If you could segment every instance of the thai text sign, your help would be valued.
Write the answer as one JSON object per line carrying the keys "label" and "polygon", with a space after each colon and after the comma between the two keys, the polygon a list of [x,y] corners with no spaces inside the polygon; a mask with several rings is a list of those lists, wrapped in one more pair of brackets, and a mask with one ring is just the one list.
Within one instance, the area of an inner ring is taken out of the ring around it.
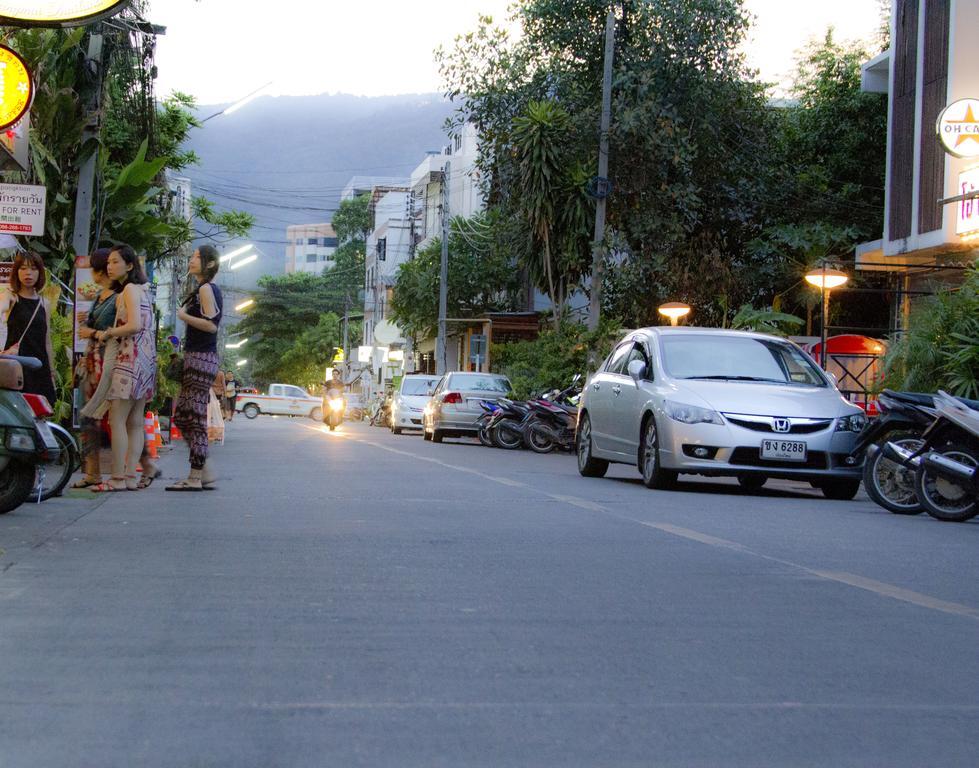
{"label": "thai text sign", "polygon": [[40,236],[44,233],[46,190],[45,186],[33,185],[7,184],[0,183],[0,232],[23,235]]}
{"label": "thai text sign", "polygon": [[20,121],[30,107],[34,92],[30,71],[21,56],[8,47],[0,45],[0,130],[4,130]]}
{"label": "thai text sign", "polygon": [[[960,201],[957,207],[956,226],[956,234],[962,235],[979,232],[979,198],[972,198]],[[959,174],[958,181],[958,194],[967,194],[979,191],[979,167],[975,167]]]}

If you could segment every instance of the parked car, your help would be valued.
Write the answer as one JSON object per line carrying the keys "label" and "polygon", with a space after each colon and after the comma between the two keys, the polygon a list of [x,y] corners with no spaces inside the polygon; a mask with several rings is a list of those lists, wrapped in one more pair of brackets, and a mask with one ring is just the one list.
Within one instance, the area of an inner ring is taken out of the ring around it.
{"label": "parked car", "polygon": [[858,434],[867,422],[863,411],[842,396],[831,379],[798,345],[780,338],[756,333],[714,329],[654,327],[628,333],[589,382],[581,406],[576,437],[579,473],[600,478],[612,462],[637,465],[648,488],[670,488],[681,473],[735,477],[746,488],[760,488],[769,477],[807,480],[831,499],[850,499],[859,491],[861,466],[850,457]]}
{"label": "parked car", "polygon": [[320,398],[310,395],[302,388],[292,385],[275,383],[270,385],[268,394],[254,393],[243,393],[240,389],[236,399],[236,411],[241,412],[249,419],[253,419],[262,414],[298,416],[305,416],[317,421],[322,419],[323,412]]}
{"label": "parked car", "polygon": [[406,429],[423,429],[422,423],[423,413],[439,380],[439,376],[424,374],[409,374],[402,378],[399,388],[394,394],[392,402],[390,418],[392,432],[397,435]]}
{"label": "parked car", "polygon": [[423,413],[423,435],[426,440],[441,442],[444,437],[477,436],[478,430],[477,420],[483,414],[482,401],[494,401],[506,396],[512,388],[506,376],[496,374],[467,372],[451,372],[443,376],[434,390],[433,395]]}

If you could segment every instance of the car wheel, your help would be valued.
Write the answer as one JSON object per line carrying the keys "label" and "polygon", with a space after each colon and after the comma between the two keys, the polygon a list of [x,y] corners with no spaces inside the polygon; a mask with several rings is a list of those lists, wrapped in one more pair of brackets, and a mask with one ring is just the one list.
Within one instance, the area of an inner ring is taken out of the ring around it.
{"label": "car wheel", "polygon": [[402,434],[402,429],[397,427],[392,427],[392,431],[394,435],[398,436]]}
{"label": "car wheel", "polygon": [[651,414],[646,420],[643,427],[640,446],[639,467],[642,475],[643,481],[647,488],[664,490],[671,488],[676,484],[678,472],[663,469],[660,463],[658,444],[658,432],[654,418]]}
{"label": "car wheel", "polygon": [[319,407],[317,407],[312,410],[310,414],[310,418],[316,421],[321,421],[323,416],[323,410]]}
{"label": "car wheel", "polygon": [[853,499],[859,490],[860,484],[860,480],[831,480],[819,482],[818,486],[826,499],[848,501]]}
{"label": "car wheel", "polygon": [[577,463],[579,474],[585,477],[603,477],[607,472],[609,465],[608,461],[595,458],[592,454],[591,428],[589,415],[585,412],[581,417],[576,436],[576,443]]}
{"label": "car wheel", "polygon": [[431,435],[432,442],[437,443],[442,443],[443,439],[443,431],[436,429],[434,429]]}
{"label": "car wheel", "polygon": [[765,475],[742,474],[737,476],[737,481],[742,488],[753,491],[760,490],[766,483],[768,479]]}
{"label": "car wheel", "polygon": [[259,408],[256,404],[252,403],[245,406],[242,411],[247,419],[254,419],[258,417],[261,412]]}

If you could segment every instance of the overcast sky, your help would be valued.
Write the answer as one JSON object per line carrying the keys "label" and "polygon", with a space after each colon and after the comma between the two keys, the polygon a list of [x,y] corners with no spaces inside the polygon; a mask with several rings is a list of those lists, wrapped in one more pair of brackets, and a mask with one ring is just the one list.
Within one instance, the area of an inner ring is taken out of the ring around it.
{"label": "overcast sky", "polygon": [[[196,96],[202,105],[234,101],[270,80],[274,83],[266,92],[271,95],[293,95],[341,92],[369,96],[440,91],[441,85],[432,52],[439,44],[450,44],[455,36],[474,28],[479,12],[504,21],[509,0],[364,0],[345,2],[317,0],[278,0],[266,3],[220,0],[151,0],[150,20],[167,27],[167,34],[159,40],[157,62],[159,67],[158,94],[181,90]],[[794,54],[811,36],[821,37],[830,24],[842,39],[867,39],[877,31],[878,0],[823,0],[813,3],[790,0],[746,0],[746,6],[757,18],[748,48],[749,60],[767,82],[785,81],[792,68]]]}

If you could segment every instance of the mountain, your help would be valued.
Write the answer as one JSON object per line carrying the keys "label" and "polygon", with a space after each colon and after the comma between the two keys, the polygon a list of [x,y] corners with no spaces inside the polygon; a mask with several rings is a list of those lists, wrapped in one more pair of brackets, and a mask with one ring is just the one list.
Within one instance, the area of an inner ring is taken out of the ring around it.
{"label": "mountain", "polygon": [[[263,254],[259,261],[241,269],[235,280],[239,287],[250,288],[261,274],[280,274],[284,271],[286,226],[330,221],[343,188],[353,176],[407,177],[429,152],[448,143],[443,124],[454,108],[438,94],[417,94],[371,98],[339,95],[261,97],[232,113],[215,116],[191,132],[187,146],[198,154],[202,162],[183,171],[193,182],[193,194],[209,197],[221,210],[234,208],[254,214],[257,220],[250,239]],[[199,107],[198,115],[202,120],[220,110],[224,105]]]}

